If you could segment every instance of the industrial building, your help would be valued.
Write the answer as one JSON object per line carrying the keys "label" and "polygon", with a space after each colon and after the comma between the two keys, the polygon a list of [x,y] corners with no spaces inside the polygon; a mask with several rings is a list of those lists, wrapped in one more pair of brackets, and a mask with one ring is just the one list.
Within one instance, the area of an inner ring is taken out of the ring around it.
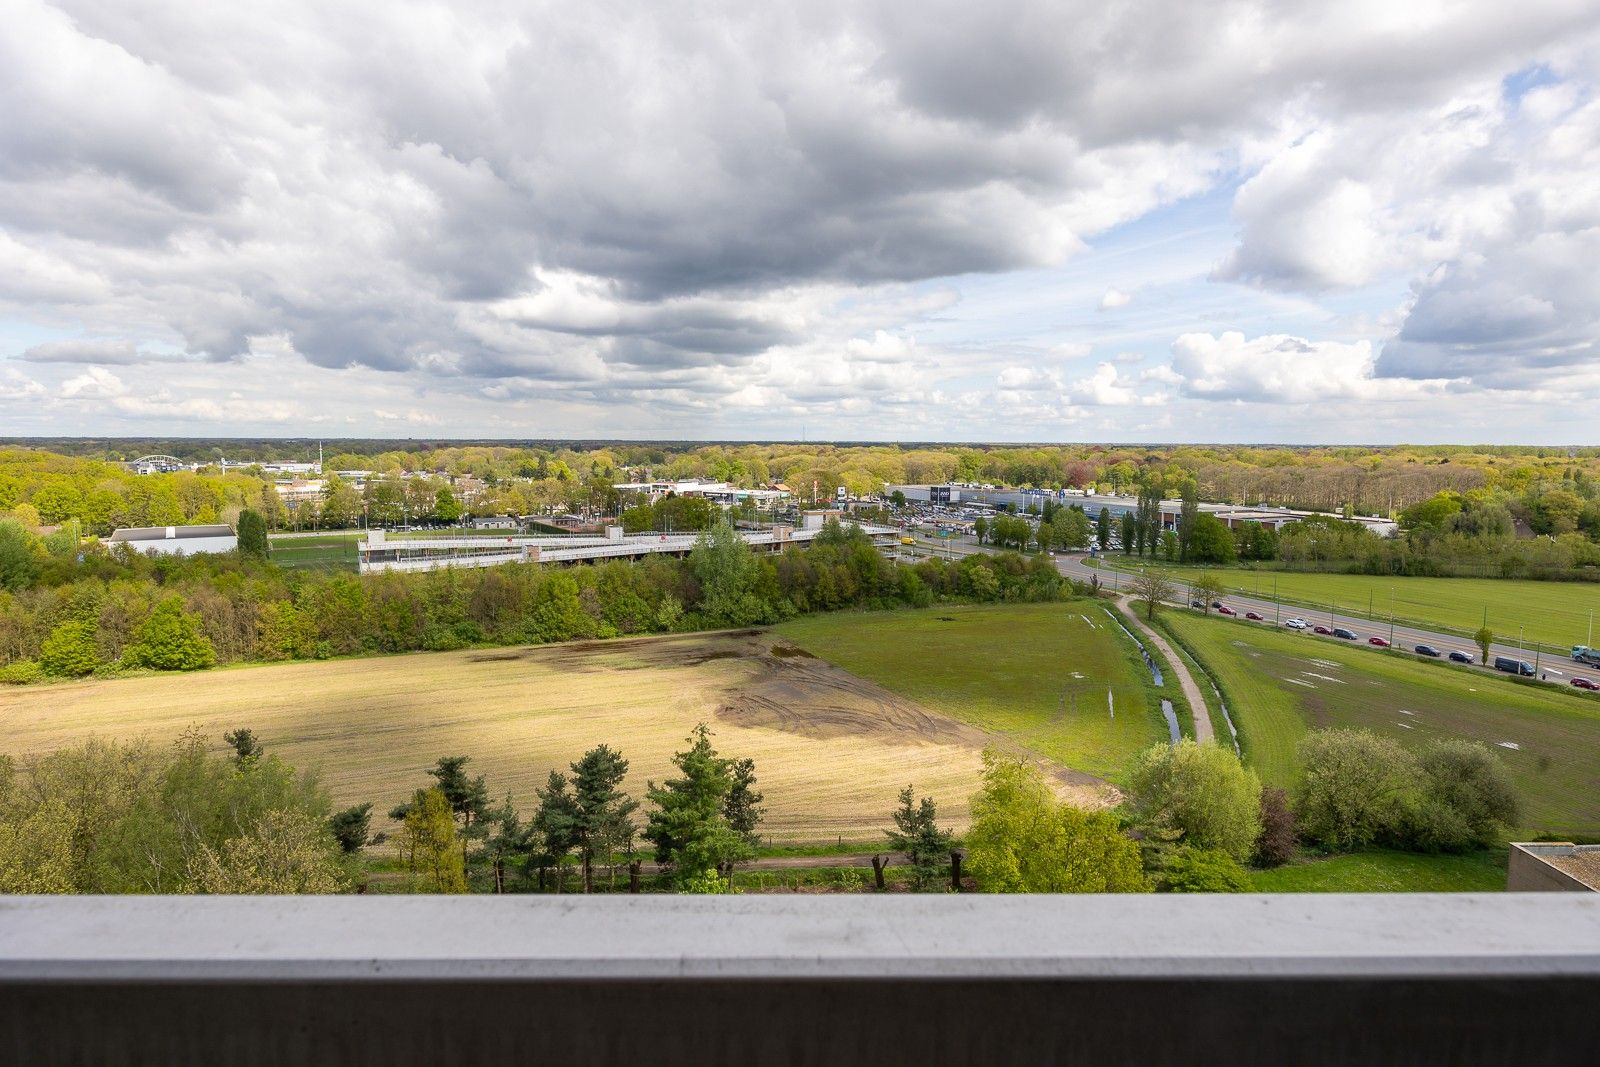
{"label": "industrial building", "polygon": [[[1021,512],[1041,509],[1046,500],[1065,506],[1079,506],[1092,516],[1106,509],[1114,520],[1124,513],[1137,511],[1137,497],[1086,493],[1080,490],[1061,490],[1001,488],[952,483],[941,485],[885,485],[885,494],[901,492],[908,501],[950,507],[1004,508]],[[1211,514],[1231,528],[1252,522],[1275,529],[1296,521],[1326,514],[1287,508],[1257,507],[1202,502],[1198,506],[1200,511]],[[1381,537],[1393,537],[1398,532],[1398,523],[1391,519],[1367,516],[1354,516],[1347,520],[1362,525]],[[1164,500],[1159,503],[1163,528],[1175,529],[1183,502],[1176,500]]]}
{"label": "industrial building", "polygon": [[[358,566],[361,574],[385,571],[423,571],[454,567],[482,567],[510,563],[580,563],[616,559],[638,560],[650,555],[686,556],[700,539],[697,533],[626,535],[619,526],[610,526],[604,536],[505,536],[412,537],[390,540],[383,529],[368,530],[367,539],[358,543]],[[837,512],[805,514],[800,528],[782,525],[739,531],[745,542],[758,552],[780,552],[792,544],[804,544],[819,536],[829,518],[839,517]],[[897,544],[901,531],[897,528],[858,524],[877,546],[887,548]]]}
{"label": "industrial building", "polygon": [[222,553],[235,551],[237,547],[237,536],[233,527],[225,524],[128,528],[116,529],[106,540],[110,545],[124,544],[147,555],[191,555],[201,553]]}

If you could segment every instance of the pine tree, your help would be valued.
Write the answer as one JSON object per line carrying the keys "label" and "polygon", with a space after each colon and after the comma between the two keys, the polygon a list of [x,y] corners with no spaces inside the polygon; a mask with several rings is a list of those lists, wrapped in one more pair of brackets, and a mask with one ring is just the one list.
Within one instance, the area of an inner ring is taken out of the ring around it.
{"label": "pine tree", "polygon": [[639,804],[619,788],[627,773],[628,761],[602,743],[571,765],[573,794],[573,842],[579,854],[585,893],[593,891],[593,863],[613,852],[631,850],[637,829],[632,817]]}
{"label": "pine tree", "polygon": [[931,797],[923,796],[919,802],[915,799],[913,787],[909,785],[899,793],[899,806],[892,816],[896,828],[885,831],[891,849],[906,853],[913,869],[913,889],[923,892],[937,883],[950,850],[953,838],[951,833],[938,828],[936,806]]}
{"label": "pine tree", "polygon": [[734,788],[733,761],[719,757],[711,743],[711,731],[703,722],[689,735],[690,748],[675,755],[673,761],[682,776],[666,780],[659,788],[651,781],[646,793],[656,808],[649,815],[644,836],[654,844],[657,861],[671,866],[680,883],[710,869],[725,871],[736,862],[753,854],[750,838],[730,824],[726,814],[726,800]]}

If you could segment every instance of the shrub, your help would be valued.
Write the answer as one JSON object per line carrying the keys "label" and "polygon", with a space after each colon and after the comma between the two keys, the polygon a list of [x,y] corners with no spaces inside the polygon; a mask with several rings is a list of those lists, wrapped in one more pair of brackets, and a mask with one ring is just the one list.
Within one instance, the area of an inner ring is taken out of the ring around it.
{"label": "shrub", "polygon": [[1318,730],[1303,737],[1297,751],[1304,773],[1296,807],[1302,837],[1328,851],[1353,851],[1382,840],[1402,845],[1410,837],[1406,826],[1420,799],[1422,776],[1417,761],[1396,742],[1365,730]]}
{"label": "shrub", "polygon": [[1239,862],[1250,860],[1261,830],[1260,800],[1261,786],[1256,773],[1243,767],[1233,752],[1216,745],[1200,745],[1189,739],[1175,746],[1159,744],[1141,753],[1129,774],[1130,804],[1135,823],[1196,849],[1221,849]]}
{"label": "shrub", "polygon": [[1231,893],[1248,892],[1252,888],[1247,872],[1233,857],[1223,850],[1181,847],[1172,854],[1160,876],[1158,887],[1163,892],[1197,893]]}
{"label": "shrub", "polygon": [[23,660],[0,666],[0,683],[9,684],[29,684],[43,679],[44,673],[37,661],[27,660]]}
{"label": "shrub", "polygon": [[1509,774],[1497,756],[1481,743],[1457,739],[1440,739],[1423,749],[1418,760],[1424,780],[1424,795],[1410,827],[1411,846],[1422,850],[1457,852],[1490,845],[1518,820],[1520,804]]}
{"label": "shrub", "polygon": [[1279,787],[1267,787],[1262,790],[1260,808],[1262,830],[1256,844],[1255,861],[1261,867],[1274,867],[1283,865],[1293,858],[1297,845],[1296,822],[1285,790]]}
{"label": "shrub", "polygon": [[973,822],[967,838],[968,868],[982,889],[992,892],[1143,892],[1149,889],[1137,845],[1122,832],[1115,816],[1105,811],[1089,812],[1058,801],[1037,767],[990,750],[984,753],[983,787],[972,801]]}
{"label": "shrub", "polygon": [[45,674],[57,677],[80,677],[93,673],[98,665],[98,657],[94,624],[78,620],[69,620],[58,625],[43,642],[38,664]]}
{"label": "shrub", "polygon": [[184,612],[178,599],[169,599],[156,607],[148,618],[137,630],[135,640],[124,653],[124,660],[131,666],[157,670],[184,671],[208,668],[215,664],[216,658],[212,643],[201,631],[199,620],[194,616]]}

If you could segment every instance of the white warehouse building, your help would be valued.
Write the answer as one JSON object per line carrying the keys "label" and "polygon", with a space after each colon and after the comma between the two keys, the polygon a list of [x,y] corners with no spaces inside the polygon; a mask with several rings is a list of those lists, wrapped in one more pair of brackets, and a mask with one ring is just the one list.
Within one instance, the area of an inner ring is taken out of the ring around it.
{"label": "white warehouse building", "polygon": [[233,527],[225,524],[204,525],[126,528],[115,530],[107,539],[108,545],[125,544],[147,555],[190,555],[200,553],[222,553],[235,551],[237,547],[237,536]]}

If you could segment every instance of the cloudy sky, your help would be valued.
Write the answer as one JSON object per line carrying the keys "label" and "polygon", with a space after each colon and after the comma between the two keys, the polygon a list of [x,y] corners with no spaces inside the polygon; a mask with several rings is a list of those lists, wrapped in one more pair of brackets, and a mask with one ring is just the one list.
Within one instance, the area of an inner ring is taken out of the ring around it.
{"label": "cloudy sky", "polygon": [[0,434],[121,434],[970,440],[1596,442],[1600,413],[1600,8],[1592,0],[1153,2],[606,2],[188,2],[0,0]]}

